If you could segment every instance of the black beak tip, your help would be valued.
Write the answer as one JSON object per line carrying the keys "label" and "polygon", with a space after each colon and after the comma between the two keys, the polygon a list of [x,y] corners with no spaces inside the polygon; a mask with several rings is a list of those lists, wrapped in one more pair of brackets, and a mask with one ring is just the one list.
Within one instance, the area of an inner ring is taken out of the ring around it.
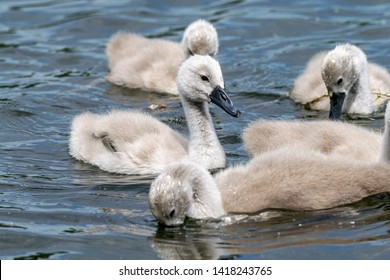
{"label": "black beak tip", "polygon": [[330,115],[329,113],[329,119],[332,120],[336,120],[340,119],[340,115],[339,114],[335,114],[331,113]]}
{"label": "black beak tip", "polygon": [[341,117],[342,109],[345,97],[345,93],[341,92],[337,93],[333,93],[331,97],[330,98],[330,104],[329,119],[334,120],[336,120],[340,118]]}
{"label": "black beak tip", "polygon": [[211,101],[211,102],[215,104],[221,108],[230,115],[237,118],[241,116],[241,112],[233,106],[233,104],[228,95],[220,86],[216,86],[214,90],[212,92],[209,97]]}

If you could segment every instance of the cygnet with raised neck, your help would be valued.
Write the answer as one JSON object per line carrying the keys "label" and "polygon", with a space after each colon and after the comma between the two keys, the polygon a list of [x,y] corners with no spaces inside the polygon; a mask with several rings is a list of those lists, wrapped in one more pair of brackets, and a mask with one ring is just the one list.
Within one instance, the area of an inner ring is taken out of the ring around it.
{"label": "cygnet with raised neck", "polygon": [[106,171],[125,174],[159,174],[166,165],[178,160],[188,159],[197,162],[208,169],[222,168],[226,166],[226,157],[215,131],[208,107],[208,103],[212,102],[234,117],[239,117],[240,111],[234,108],[233,104],[225,90],[223,75],[219,63],[209,56],[193,55],[181,65],[178,73],[177,80],[181,100],[185,114],[190,135],[189,140],[162,122],[145,113],[133,110],[117,110],[101,115],[88,112],[75,117],[72,123],[69,147],[70,154],[77,159],[97,166]]}

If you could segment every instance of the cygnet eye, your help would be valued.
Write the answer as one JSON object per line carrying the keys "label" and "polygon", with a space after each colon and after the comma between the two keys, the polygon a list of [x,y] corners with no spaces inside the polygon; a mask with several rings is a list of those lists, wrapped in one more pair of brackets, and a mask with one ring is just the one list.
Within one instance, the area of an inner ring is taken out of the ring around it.
{"label": "cygnet eye", "polygon": [[171,219],[172,217],[173,219],[173,217],[175,214],[175,209],[172,209],[169,215]]}
{"label": "cygnet eye", "polygon": [[208,81],[209,83],[209,78],[207,76],[203,75],[201,75],[201,79],[204,81]]}
{"label": "cygnet eye", "polygon": [[343,83],[343,79],[341,78],[340,77],[337,81],[337,85],[341,85]]}

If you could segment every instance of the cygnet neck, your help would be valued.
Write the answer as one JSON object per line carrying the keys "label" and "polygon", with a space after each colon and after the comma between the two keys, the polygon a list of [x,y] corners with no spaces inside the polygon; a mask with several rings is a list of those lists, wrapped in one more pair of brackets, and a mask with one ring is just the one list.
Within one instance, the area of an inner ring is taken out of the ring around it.
{"label": "cygnet neck", "polygon": [[382,139],[381,153],[380,160],[382,162],[390,163],[390,104],[389,102],[386,109],[386,113],[384,119],[384,131]]}
{"label": "cygnet neck", "polygon": [[225,154],[217,136],[209,111],[207,102],[197,102],[190,100],[181,94],[181,100],[184,110],[190,135],[189,148],[189,158],[197,162],[207,169],[212,169],[225,167],[226,163],[226,159]]}
{"label": "cygnet neck", "polygon": [[226,214],[223,207],[223,203],[220,191],[214,179],[208,171],[195,163],[190,164],[192,170],[190,174],[186,179],[189,185],[191,185],[192,191],[187,191],[187,194],[192,196],[188,198],[191,202],[188,211],[187,215],[190,217],[199,219],[206,218],[217,218],[222,216]]}
{"label": "cygnet neck", "polygon": [[366,59],[362,59],[358,68],[359,69],[357,73],[358,77],[357,81],[355,83],[352,87],[347,95],[346,95],[343,107],[343,112],[352,113],[359,113],[368,114],[372,113],[373,109],[373,98],[371,94],[371,91],[369,77],[367,61]]}

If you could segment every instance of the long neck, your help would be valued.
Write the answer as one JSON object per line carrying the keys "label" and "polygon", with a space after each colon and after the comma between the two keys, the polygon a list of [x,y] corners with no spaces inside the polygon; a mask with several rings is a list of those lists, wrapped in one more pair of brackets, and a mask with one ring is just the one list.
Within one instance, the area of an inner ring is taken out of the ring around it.
{"label": "long neck", "polygon": [[210,173],[201,166],[201,169],[193,170],[194,174],[194,178],[192,180],[192,201],[188,213],[189,216],[200,219],[205,218],[217,218],[222,216],[226,214],[226,213],[223,207],[223,203],[221,193],[217,186],[217,185]]}
{"label": "long neck", "polygon": [[190,159],[197,162],[207,169],[212,169],[225,167],[226,163],[226,159],[225,154],[216,134],[210,115],[207,104],[206,102],[196,103],[182,97],[182,101],[190,134],[189,153]]}
{"label": "long neck", "polygon": [[343,107],[343,112],[348,113],[359,113],[368,114],[372,113],[374,109],[373,106],[373,98],[371,92],[368,71],[367,66],[364,66],[359,73],[359,76],[356,82],[352,87],[348,94],[346,96]]}
{"label": "long neck", "polygon": [[380,161],[390,163],[390,106],[388,105],[385,116],[384,127],[385,127],[383,135],[382,140],[381,154]]}

